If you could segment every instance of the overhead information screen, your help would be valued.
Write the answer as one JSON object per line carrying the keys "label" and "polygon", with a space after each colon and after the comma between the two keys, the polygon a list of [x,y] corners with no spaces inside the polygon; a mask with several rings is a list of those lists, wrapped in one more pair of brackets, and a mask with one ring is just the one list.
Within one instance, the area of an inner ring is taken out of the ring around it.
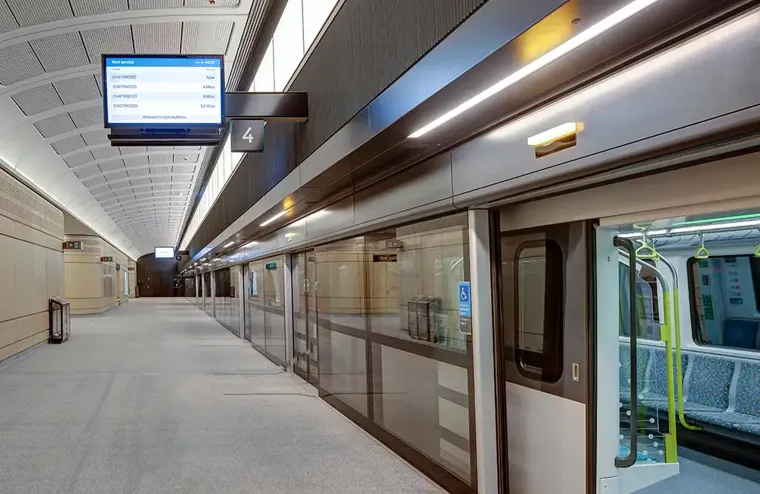
{"label": "overhead information screen", "polygon": [[224,83],[223,60],[221,56],[125,56],[103,55],[105,127],[177,128],[192,127],[221,127],[224,123]]}
{"label": "overhead information screen", "polygon": [[154,247],[154,255],[156,259],[168,258],[173,259],[175,256],[175,251],[173,247]]}

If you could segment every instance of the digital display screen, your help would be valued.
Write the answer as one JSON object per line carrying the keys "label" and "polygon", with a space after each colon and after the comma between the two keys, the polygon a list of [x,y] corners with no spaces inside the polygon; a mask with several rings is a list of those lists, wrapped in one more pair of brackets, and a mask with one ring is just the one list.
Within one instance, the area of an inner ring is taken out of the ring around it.
{"label": "digital display screen", "polygon": [[105,127],[134,126],[149,128],[217,127],[224,125],[224,83],[223,58],[219,56],[127,56],[103,55],[103,78],[105,122]]}
{"label": "digital display screen", "polygon": [[156,259],[168,258],[175,259],[175,251],[173,247],[154,247],[154,254]]}

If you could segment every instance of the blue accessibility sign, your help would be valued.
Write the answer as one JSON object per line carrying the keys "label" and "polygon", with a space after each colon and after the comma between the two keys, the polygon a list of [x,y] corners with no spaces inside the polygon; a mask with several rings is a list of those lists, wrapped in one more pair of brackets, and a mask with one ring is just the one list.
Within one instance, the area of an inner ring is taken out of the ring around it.
{"label": "blue accessibility sign", "polygon": [[461,282],[458,284],[459,308],[459,313],[460,317],[471,317],[471,297],[470,282]]}

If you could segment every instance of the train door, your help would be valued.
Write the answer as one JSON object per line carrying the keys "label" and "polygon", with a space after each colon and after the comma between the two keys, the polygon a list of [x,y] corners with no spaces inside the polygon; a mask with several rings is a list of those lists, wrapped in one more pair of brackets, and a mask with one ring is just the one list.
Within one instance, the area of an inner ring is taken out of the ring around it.
{"label": "train door", "polygon": [[661,353],[664,368],[674,368],[670,311],[671,303],[663,299],[670,296],[672,284],[663,272],[655,266],[654,250],[643,250],[617,228],[597,227],[596,232],[596,256],[595,263],[597,339],[596,345],[598,406],[597,411],[597,452],[598,493],[631,493],[678,474],[675,414],[675,393],[673,374],[667,374],[661,386],[661,401],[654,406],[643,400],[654,386],[651,368],[657,352],[651,345],[651,341],[662,341],[664,349]]}
{"label": "train door", "polygon": [[316,301],[315,258],[313,250],[293,256],[293,264],[292,268],[293,278],[293,328],[294,334],[293,359],[295,372],[301,377],[316,386],[319,379],[317,321]]}
{"label": "train door", "polygon": [[505,381],[497,388],[503,393],[501,416],[506,429],[506,444],[502,444],[502,458],[507,458],[508,466],[503,473],[507,475],[509,493],[588,492],[587,460],[590,445],[588,429],[591,393],[589,380],[593,375],[589,358],[591,337],[589,319],[589,228],[586,221],[509,231],[509,210],[502,213],[500,245],[501,305],[498,337],[503,352],[498,373]]}

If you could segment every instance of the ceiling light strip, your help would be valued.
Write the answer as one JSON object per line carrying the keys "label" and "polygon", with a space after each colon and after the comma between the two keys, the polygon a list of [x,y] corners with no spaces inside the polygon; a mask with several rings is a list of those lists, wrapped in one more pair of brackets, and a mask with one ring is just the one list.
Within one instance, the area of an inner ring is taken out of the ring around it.
{"label": "ceiling light strip", "polygon": [[487,89],[441,116],[409,135],[409,138],[419,138],[482,102],[516,83],[578,48],[586,43],[648,7],[659,0],[635,0],[622,8],[523,67],[508,76]]}

